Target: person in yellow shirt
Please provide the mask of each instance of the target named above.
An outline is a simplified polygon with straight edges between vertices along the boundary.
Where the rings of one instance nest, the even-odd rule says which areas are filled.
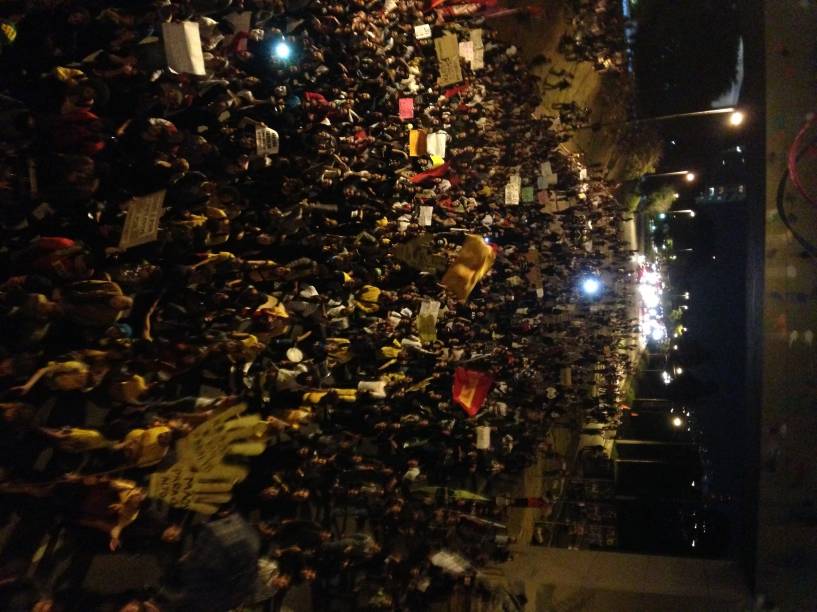
[[[144,429],[138,428],[130,431],[126,436],[123,441],[116,445],[116,449],[124,451],[129,461],[137,467],[146,467],[158,464],[164,459],[167,454],[173,439],[171,427],[156,423],[151,427]]]
[[[81,453],[113,447],[113,442],[104,437],[104,435],[97,430],[71,427],[65,427],[58,429],[44,427],[40,427],[38,430],[53,442],[61,450],[72,453]]]

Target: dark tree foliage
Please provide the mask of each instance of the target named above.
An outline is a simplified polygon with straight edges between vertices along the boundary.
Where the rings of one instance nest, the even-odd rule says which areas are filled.
[[[700,110],[708,108],[713,100],[729,89],[734,78],[740,35],[738,14],[735,4],[728,0],[686,0],[669,2],[665,0],[642,0],[637,4],[636,19],[638,25],[634,43],[635,65],[638,84],[638,100],[641,114],[657,114]]]

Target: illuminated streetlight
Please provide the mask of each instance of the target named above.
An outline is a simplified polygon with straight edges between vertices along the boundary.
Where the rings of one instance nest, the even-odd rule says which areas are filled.
[[[688,182],[695,180],[696,176],[694,172],[689,170],[681,170],[677,171],[672,171],[668,172],[654,173],[645,174],[641,177],[645,179],[648,178],[662,177],[675,176],[684,176]]]
[[[705,116],[719,114],[729,114],[729,125],[736,127],[742,124],[745,118],[744,113],[731,106],[721,108],[699,111],[673,114],[651,117],[638,118],[629,120],[606,123],[599,122],[580,126],[576,129],[591,129],[595,131],[605,127],[620,126],[664,121],[682,118]]]
[[[672,425],[677,428],[679,428],[683,425],[683,421],[684,420],[677,416],[672,419]]]

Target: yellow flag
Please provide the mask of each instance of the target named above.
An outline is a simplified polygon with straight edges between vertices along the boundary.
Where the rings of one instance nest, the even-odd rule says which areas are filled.
[[[478,235],[468,235],[462,247],[454,264],[448,270],[440,282],[461,301],[465,302],[476,284],[491,268],[495,259],[495,251]]]

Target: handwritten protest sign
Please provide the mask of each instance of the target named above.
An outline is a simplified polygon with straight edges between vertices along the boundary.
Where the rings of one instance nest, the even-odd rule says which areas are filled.
[[[486,450],[490,449],[491,439],[491,426],[476,426],[476,446],[477,450]]]
[[[444,160],[446,152],[446,143],[449,135],[443,131],[439,131],[428,134],[426,138],[426,150],[429,155],[438,157]]]
[[[401,120],[408,120],[414,118],[414,98],[400,98],[398,104],[398,108],[399,116]]]
[[[426,299],[421,304],[419,312],[416,320],[418,333],[423,342],[431,342],[436,340],[436,326],[439,314],[440,306],[440,302],[436,300]]]
[[[432,34],[431,27],[429,24],[422,24],[414,27],[415,39],[420,40],[431,38]]]
[[[257,155],[262,156],[270,154],[277,154],[279,151],[279,137],[278,132],[262,124],[256,127],[255,135],[256,143],[256,151]]]
[[[199,30],[198,22],[185,21],[180,23],[162,23],[162,33],[168,68],[177,73],[187,73],[202,76],[206,74]]]
[[[409,155],[413,157],[421,156],[425,155],[427,151],[426,147],[427,137],[425,130],[410,130],[409,135]]]
[[[457,83],[463,80],[459,54],[459,44],[456,34],[447,34],[434,40],[440,75],[438,79],[438,85],[444,86]]]
[[[470,31],[470,41],[472,44],[473,52],[473,56],[471,60],[471,66],[472,70],[478,70],[484,68],[484,45],[482,37],[482,29],[475,29]]]
[[[460,57],[462,57],[464,61],[468,62],[469,64],[473,62],[474,56],[474,45],[472,40],[467,41],[459,42],[459,53]]]
[[[158,237],[159,222],[163,212],[163,205],[165,197],[165,189],[149,195],[133,198],[128,205],[125,222],[119,244],[119,249],[125,249],[155,241]]]
[[[505,205],[518,205],[520,201],[521,179],[520,175],[511,175],[508,182],[505,187]]]
[[[420,226],[430,226],[432,223],[433,206],[420,205],[419,209],[418,222]]]
[[[198,426],[189,434],[179,442],[177,449],[179,461],[189,464],[204,472],[211,471],[218,465],[227,454],[256,455],[262,453],[265,447],[264,441],[258,437],[259,431],[264,429],[263,423],[257,415],[238,416],[246,409],[246,404],[239,404],[217,414]]]
[[[445,269],[447,262],[447,258],[443,255],[433,253],[432,249],[433,241],[431,234],[422,234],[407,242],[396,245],[392,251],[394,257],[416,269],[429,272],[439,272]]]

